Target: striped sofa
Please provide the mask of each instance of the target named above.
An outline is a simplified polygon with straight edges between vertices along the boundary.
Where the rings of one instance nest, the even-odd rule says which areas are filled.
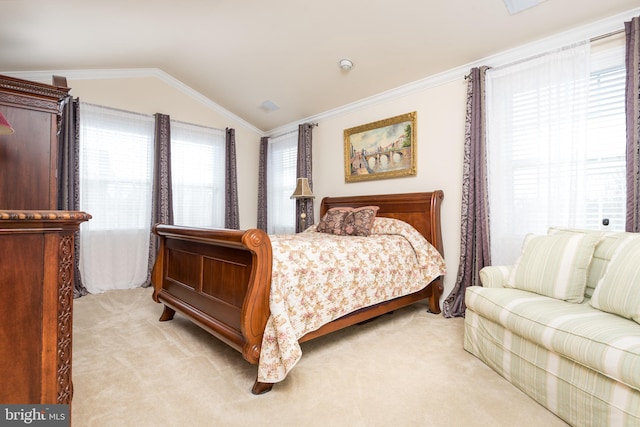
[[[465,298],[466,306],[464,348],[535,400],[572,426],[640,426],[640,234],[591,231],[551,228],[546,235],[526,237],[522,253],[514,266],[486,266],[480,273],[482,285],[467,288]]]

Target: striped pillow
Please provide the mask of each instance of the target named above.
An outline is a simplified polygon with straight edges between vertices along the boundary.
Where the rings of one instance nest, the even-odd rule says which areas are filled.
[[[620,243],[609,264],[605,273],[598,283],[591,298],[590,303],[594,308],[622,316],[640,324],[640,236],[631,236]]]
[[[515,288],[574,303],[581,303],[584,299],[584,295],[587,279],[587,270],[593,255],[595,246],[601,236],[597,234],[577,234],[563,233],[552,235],[538,236],[530,234],[525,237],[523,251],[510,275],[505,287]]]

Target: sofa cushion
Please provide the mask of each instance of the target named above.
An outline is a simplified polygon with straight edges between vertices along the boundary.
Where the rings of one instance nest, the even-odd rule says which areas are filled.
[[[575,304],[517,289],[497,288],[487,288],[476,286],[467,287],[465,298],[467,309],[502,326],[508,331],[575,362],[579,363],[637,390],[640,390],[640,327],[633,321],[593,308],[589,303]],[[522,357],[536,357],[536,354],[529,354]]]
[[[523,245],[523,251],[510,275],[505,287],[519,289],[570,302],[579,303],[584,300],[584,294],[587,281],[587,270],[592,259],[595,246],[600,238],[600,234],[594,233],[557,233],[559,234],[541,236],[527,235]]]
[[[640,324],[640,235],[634,235],[625,239],[618,245],[605,273],[596,287],[590,302],[593,307],[628,318]]]
[[[603,232],[591,230],[587,230],[556,227],[550,227],[547,234],[568,233],[577,233],[581,234],[588,233],[597,233],[603,236],[596,245],[592,259],[587,272],[587,282],[585,290],[585,298],[591,298],[594,290],[600,280],[603,276],[612,257],[620,243],[626,238],[637,234],[626,232],[619,232],[611,231]]]

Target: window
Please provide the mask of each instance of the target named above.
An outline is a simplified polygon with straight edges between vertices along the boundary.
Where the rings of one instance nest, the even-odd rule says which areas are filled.
[[[267,206],[268,210],[267,217],[267,233],[273,234],[295,233],[295,200],[289,198],[295,189],[297,175],[297,149],[298,131],[270,139],[267,154]]]
[[[154,117],[126,112],[83,103],[80,107],[81,116],[80,139],[80,208],[93,216],[87,223],[82,224],[80,238],[81,244],[80,267],[83,280],[89,292],[96,293],[109,289],[119,289],[139,286],[146,281],[150,228],[152,184]]]
[[[610,220],[610,229],[624,230],[625,206],[625,177],[624,48],[593,49],[585,43],[513,65],[487,72],[487,139],[490,215],[491,254],[494,265],[514,263],[520,251],[523,238],[528,233],[545,233],[549,226],[600,229],[603,217]]]
[[[591,74],[590,83],[587,128],[587,150],[586,181],[587,195],[583,228],[596,229],[600,228],[604,217],[610,220],[609,230],[624,231],[626,216],[626,130],[625,107],[625,83],[626,73],[624,63],[624,47],[612,49],[594,56],[591,62],[599,68]]]
[[[174,223],[180,225],[213,228],[224,228],[225,221],[225,131],[221,130],[173,121],[171,121],[171,165],[173,200]]]

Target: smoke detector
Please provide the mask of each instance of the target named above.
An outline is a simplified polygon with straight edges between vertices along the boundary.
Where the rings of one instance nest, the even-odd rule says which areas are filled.
[[[340,68],[346,71],[348,71],[352,69],[354,65],[352,61],[348,59],[341,59],[338,64]]]

